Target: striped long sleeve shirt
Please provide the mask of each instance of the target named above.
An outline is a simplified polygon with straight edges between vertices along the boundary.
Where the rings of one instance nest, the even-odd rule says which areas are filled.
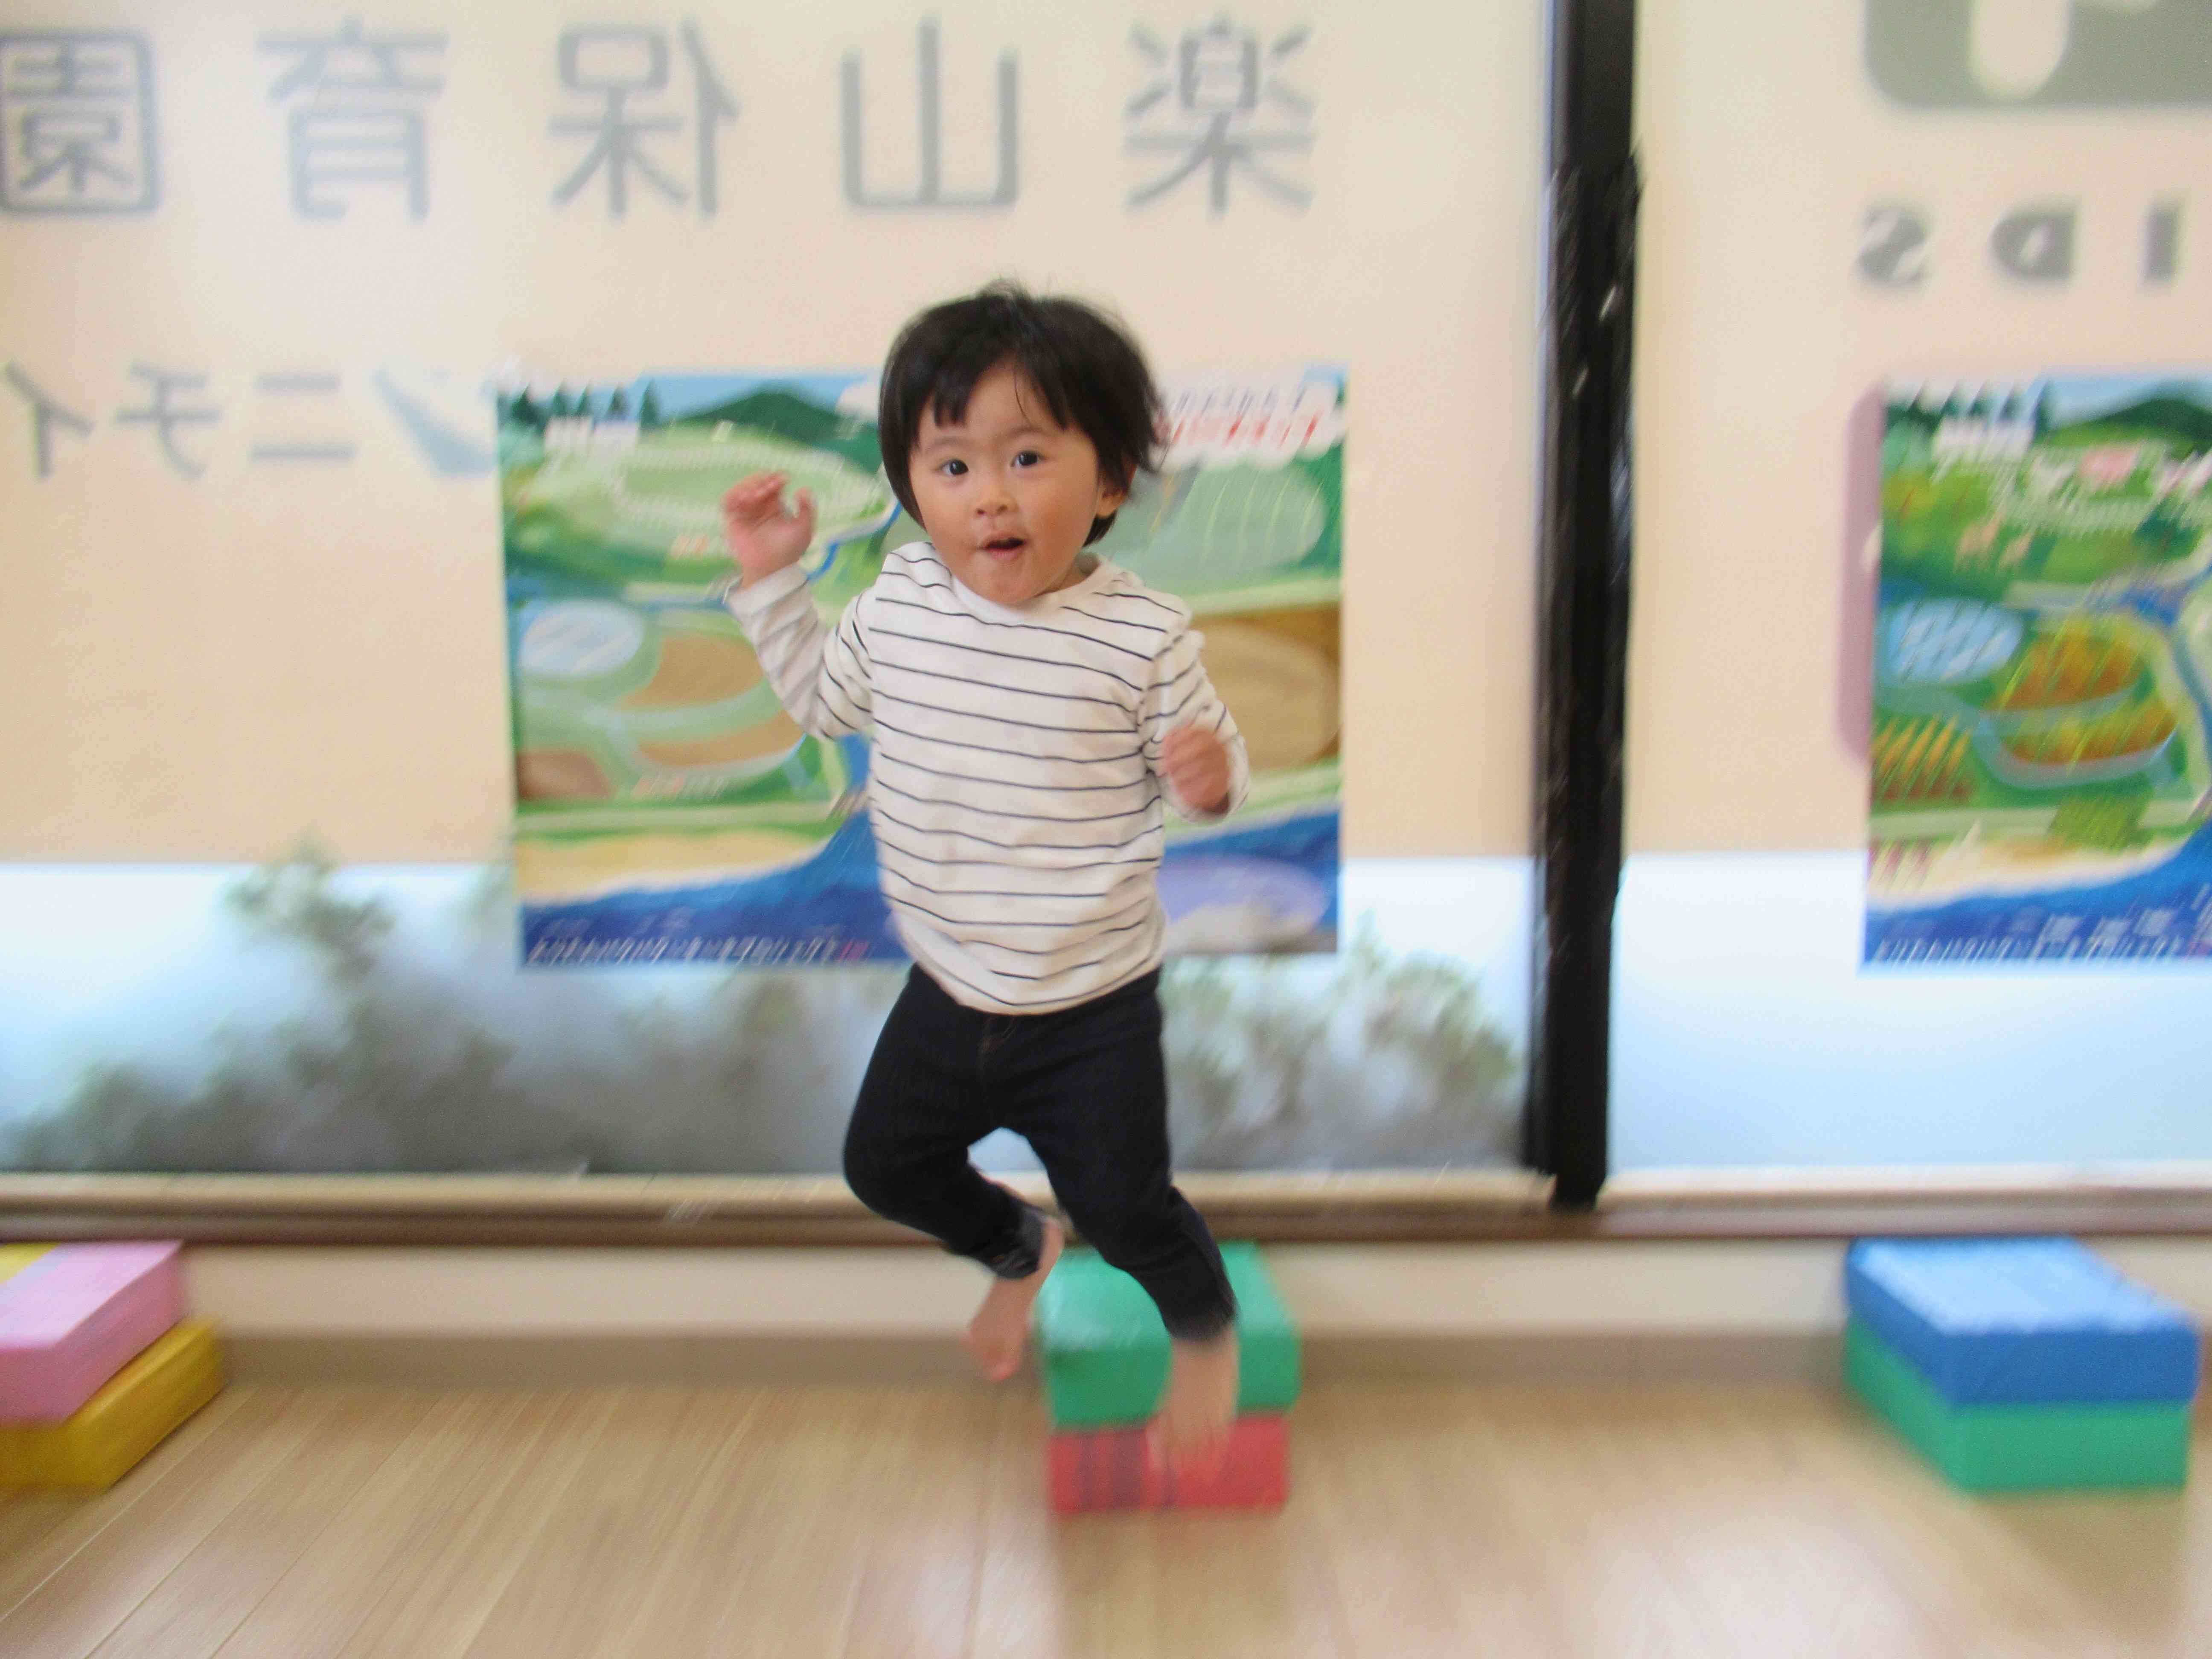
[[[1161,775],[1163,743],[1172,730],[1195,725],[1221,737],[1231,763],[1230,811],[1243,802],[1249,778],[1244,742],[1205,672],[1188,609],[1105,560],[1078,583],[1011,610],[963,588],[926,543],[890,552],[879,579],[829,629],[796,568],[732,591],[727,599],[785,708],[803,727],[825,739],[865,733],[873,743],[868,799],[884,897],[908,951],[958,1002],[989,1012],[1039,1014],[1108,994],[1160,964],[1165,927],[1155,878],[1164,848],[1164,805],[1197,819]]]

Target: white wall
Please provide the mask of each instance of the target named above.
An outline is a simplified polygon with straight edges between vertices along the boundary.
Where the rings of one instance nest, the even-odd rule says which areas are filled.
[[[2212,209],[2212,108],[1910,110],[1887,99],[1863,62],[1867,0],[1644,0],[1638,22],[1638,138],[1646,177],[1638,276],[1636,565],[1628,698],[1627,838],[1632,851],[1808,849],[1863,846],[1868,799],[1863,728],[1847,741],[1850,703],[1864,708],[1863,644],[1849,632],[1844,592],[1871,555],[1863,533],[1846,545],[1846,438],[1856,404],[1889,376],[2024,380],[2047,370],[2204,369],[2211,362],[2212,252],[2201,227]],[[2018,206],[2069,204],[2079,212],[2075,267],[2069,281],[2029,283],[2007,273],[1990,255],[1990,234]],[[1868,280],[1859,262],[1869,210],[1910,204],[1929,225],[1921,282],[1898,287]],[[2156,204],[2184,204],[2179,267],[2171,281],[2145,283],[2145,216]]]
[[[499,855],[511,814],[496,489],[490,478],[438,478],[416,459],[371,388],[384,365],[451,371],[465,386],[509,357],[574,378],[660,368],[869,368],[914,309],[1005,273],[1109,301],[1129,319],[1163,369],[1331,360],[1348,368],[1346,849],[1355,855],[1523,854],[1528,845],[1543,80],[1541,7],[1265,0],[1235,13],[1271,47],[1307,26],[1281,77],[1313,104],[1310,208],[1285,210],[1236,176],[1229,210],[1209,217],[1204,178],[1146,209],[1127,201],[1161,167],[1125,152],[1124,107],[1152,76],[1132,24],[1172,46],[1211,9],[988,0],[603,7],[573,15],[509,0],[466,0],[407,25],[444,28],[443,88],[430,102],[428,215],[410,222],[395,189],[358,189],[342,220],[301,220],[289,206],[283,106],[270,93],[292,60],[258,49],[262,32],[334,30],[343,14],[290,1],[245,12],[182,0],[122,0],[97,8],[100,26],[143,30],[155,52],[164,183],[157,211],[111,219],[10,217],[0,246],[0,352],[96,429],[55,432],[52,476],[34,476],[29,405],[0,387],[0,501],[10,586],[0,614],[0,860],[240,861],[277,855],[312,832],[343,862],[478,862]],[[548,130],[595,106],[558,84],[556,47],[566,22],[639,23],[667,32],[675,94],[635,114],[685,118],[691,82],[674,31],[691,15],[739,112],[721,133],[720,212],[672,207],[641,183],[619,222],[596,181],[561,207],[551,198],[586,146]],[[994,157],[988,86],[1000,50],[1018,58],[1021,186],[1003,211],[861,211],[844,203],[837,137],[840,58],[863,52],[872,182],[913,179],[916,25],[927,14],[943,27],[947,184],[983,182]],[[210,377],[175,402],[219,408],[218,422],[176,434],[206,471],[189,480],[166,465],[152,429],[112,418],[150,396],[134,362]],[[250,447],[301,420],[361,447],[347,467],[257,467]],[[257,375],[307,368],[341,374],[341,395],[295,406],[258,396]],[[654,152],[688,184],[690,126]]]
[[[186,1255],[190,1307],[238,1337],[793,1334],[816,1336],[954,1336],[972,1312],[982,1280],[969,1265],[921,1250],[346,1249],[197,1247]],[[1843,1328],[1840,1243],[1649,1243],[1268,1247],[1266,1257],[1300,1330],[1310,1338],[1598,1334],[1829,1334]],[[2101,1255],[2212,1324],[2212,1240],[2142,1240],[2099,1243]]]

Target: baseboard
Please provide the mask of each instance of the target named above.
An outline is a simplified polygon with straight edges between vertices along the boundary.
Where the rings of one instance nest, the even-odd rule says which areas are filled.
[[[1819,1333],[1729,1331],[1704,1334],[1579,1332],[1329,1338],[1305,1344],[1305,1366],[1308,1380],[1322,1384],[1476,1383],[1524,1385],[1686,1384],[1717,1386],[1836,1382],[1841,1376],[1842,1338]]]
[[[245,1335],[228,1342],[233,1378],[245,1383],[457,1389],[625,1386],[982,1386],[957,1342],[941,1336],[720,1334],[695,1335]],[[1322,1337],[1304,1342],[1305,1377],[1315,1385],[1375,1386],[1449,1382],[1537,1385],[1608,1383],[1730,1385],[1832,1382],[1840,1376],[1840,1337],[1819,1334],[1729,1332],[1702,1334],[1634,1333]]]
[[[972,1265],[921,1249],[386,1249],[198,1247],[185,1259],[188,1305],[225,1333],[241,1381],[448,1388],[641,1384],[959,1384],[969,1379],[957,1334],[972,1311],[981,1274]],[[1267,1261],[1302,1334],[1309,1376],[1318,1383],[1832,1382],[1840,1374],[1844,1246],[1838,1242],[1672,1241],[1606,1244],[1276,1245]],[[2100,1240],[2105,1256],[2212,1327],[2212,1239]]]
[[[1860,1236],[2063,1232],[2100,1238],[2212,1238],[2212,1171],[2198,1164],[2068,1169],[1652,1171],[1615,1177],[1594,1212],[1553,1211],[1548,1179],[1515,1170],[1181,1174],[1177,1183],[1220,1236],[1273,1244],[1565,1243],[1609,1248],[1643,1241],[1844,1242]],[[114,1238],[179,1238],[198,1247],[483,1249],[934,1249],[930,1241],[868,1213],[838,1177],[62,1175],[0,1171],[0,1243]],[[1035,1202],[1050,1199],[1043,1178],[1032,1173],[1000,1177]]]
[[[979,1382],[956,1341],[902,1335],[855,1337],[717,1333],[690,1336],[654,1334],[520,1335],[385,1334],[242,1335],[226,1340],[234,1381],[246,1383],[441,1389],[538,1389],[625,1386],[943,1386]]]

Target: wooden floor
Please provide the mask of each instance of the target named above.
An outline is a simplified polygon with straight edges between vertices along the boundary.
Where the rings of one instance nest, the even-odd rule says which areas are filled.
[[[0,1498],[0,1652],[11,1659],[247,1659],[746,1656],[1978,1656],[2212,1655],[2212,1500],[2201,1480],[2187,1496],[1988,1502],[1951,1495],[1842,1400],[1812,1390],[1315,1389],[1293,1416],[1293,1501],[1281,1515],[1051,1518],[1042,1505],[1042,1414],[1029,1390],[661,1390],[434,1394],[233,1388],[116,1490],[99,1498]]]

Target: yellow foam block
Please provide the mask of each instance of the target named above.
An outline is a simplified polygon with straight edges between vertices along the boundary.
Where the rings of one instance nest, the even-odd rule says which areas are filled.
[[[118,1480],[221,1390],[226,1379],[221,1348],[211,1324],[187,1321],[173,1328],[123,1369],[84,1406],[64,1423],[38,1425],[0,1425],[0,1490],[26,1487],[106,1488]]]
[[[47,1244],[29,1244],[26,1245],[0,1245],[0,1282],[3,1282],[21,1271],[40,1257],[46,1254],[54,1247]]]

